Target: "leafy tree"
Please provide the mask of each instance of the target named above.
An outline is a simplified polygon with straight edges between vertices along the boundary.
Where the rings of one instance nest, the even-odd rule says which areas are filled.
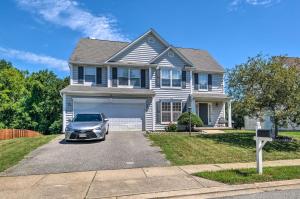
[[[228,72],[228,91],[230,96],[232,96],[237,106],[243,109],[243,113],[252,117],[258,118],[262,118],[264,113],[270,113],[272,122],[273,122],[276,136],[278,135],[278,126],[286,126],[291,120],[299,124],[300,124],[299,118],[300,112],[299,106],[300,92],[300,85],[299,76],[300,74],[294,66],[288,67],[284,64],[284,57],[267,57],[260,55],[255,56],[257,57],[249,58],[246,63],[238,65],[233,69]]]
[[[47,70],[44,70],[31,74],[28,79],[27,84],[27,88],[30,92],[30,95],[26,102],[26,109],[30,116],[32,120],[30,126],[33,129],[42,132],[46,134],[53,133],[57,133],[61,131],[62,111],[62,99],[60,95],[59,91],[67,85],[68,79],[63,80],[58,78],[53,72]]]
[[[26,128],[27,124],[30,120],[29,116],[24,110],[25,103],[28,92],[25,86],[26,80],[23,73],[16,69],[12,67],[11,63],[1,60],[0,63],[0,128]]]

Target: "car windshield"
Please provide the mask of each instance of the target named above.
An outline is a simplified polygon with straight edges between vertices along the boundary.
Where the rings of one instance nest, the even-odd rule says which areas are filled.
[[[101,115],[99,114],[77,114],[75,118],[74,117],[74,122],[95,122],[102,121]]]

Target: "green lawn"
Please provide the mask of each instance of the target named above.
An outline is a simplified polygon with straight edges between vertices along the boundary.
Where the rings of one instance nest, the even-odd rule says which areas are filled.
[[[256,169],[246,169],[228,170],[218,171],[206,172],[202,172],[194,174],[196,176],[216,181],[228,184],[242,184],[260,182],[276,181],[281,180],[300,179],[300,166],[287,166],[285,167],[267,167],[263,169],[263,173],[264,174],[260,175],[256,173]]]
[[[57,136],[58,135],[49,135],[45,136],[42,136],[30,138],[19,138],[7,140],[0,140],[0,172],[1,172],[12,166],[16,164],[21,160],[29,153],[40,146],[45,144]]]
[[[153,141],[153,144],[160,147],[165,154],[167,159],[171,161],[173,165],[201,164],[216,163],[248,162],[255,161],[255,141],[253,140],[254,132],[252,131],[248,132],[244,131],[232,131],[229,133],[210,135],[202,134],[190,136],[180,133],[171,133],[149,134],[149,138]],[[273,142],[265,144],[263,155],[264,160],[294,159],[300,158],[300,139],[290,143],[280,142]],[[289,133],[285,132],[286,136]]]
[[[285,136],[289,136],[294,138],[300,140],[300,131],[283,131],[278,133],[280,134],[278,135]],[[236,132],[245,133],[255,133],[255,131],[253,130],[225,130],[226,133],[238,133]]]

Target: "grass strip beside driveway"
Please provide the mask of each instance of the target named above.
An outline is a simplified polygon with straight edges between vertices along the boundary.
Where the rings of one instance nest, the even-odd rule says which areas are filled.
[[[56,137],[58,136],[56,135],[45,135],[47,136],[42,136],[27,138],[18,138],[6,140],[1,140],[0,143],[0,172],[1,172],[12,166],[16,164],[32,151],[40,146],[45,144]]]
[[[168,160],[174,165],[203,164],[227,163],[242,162],[255,162],[255,141],[253,140],[254,132],[243,132],[235,131],[235,132],[220,134],[203,134],[188,136],[187,134],[177,133],[157,133],[149,134],[149,138],[153,141],[153,144],[160,147]],[[296,140],[290,143],[282,142],[270,142],[266,144],[263,150],[263,156],[264,160],[298,159],[300,158],[300,140]]]
[[[285,166],[283,167],[267,167],[263,169],[263,174],[261,175],[257,174],[255,168],[247,169],[241,169],[227,170],[207,172],[202,172],[194,174],[196,176],[224,183],[233,185],[236,184],[245,184],[250,183],[261,182],[278,181],[283,180],[300,179],[300,167],[298,166]]]

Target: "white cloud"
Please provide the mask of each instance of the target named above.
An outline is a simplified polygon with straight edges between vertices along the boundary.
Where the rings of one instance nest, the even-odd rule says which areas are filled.
[[[281,2],[281,0],[232,0],[229,5],[229,10],[232,11],[238,10],[241,6],[245,5],[256,6],[261,6],[268,7]]]
[[[79,3],[74,0],[16,0],[19,6],[24,9],[40,17],[44,20],[60,26],[68,27],[69,28],[83,33],[84,36],[101,39],[113,40],[124,41],[128,41],[128,38],[119,32],[115,25],[116,25],[116,20],[112,17],[101,15],[103,16],[96,16],[91,13],[90,12],[79,7]]]
[[[47,66],[45,67],[54,68],[63,71],[68,71],[69,69],[67,61],[44,55],[37,54],[30,52],[22,51],[14,49],[0,47],[0,55],[4,57],[16,59],[28,62],[28,63],[32,63]]]

